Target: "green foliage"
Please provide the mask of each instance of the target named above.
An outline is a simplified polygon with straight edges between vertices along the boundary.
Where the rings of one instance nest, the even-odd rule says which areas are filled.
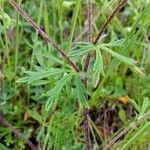
[[[103,67],[103,58],[101,52],[98,48],[94,49],[96,50],[96,60],[95,61],[93,70],[100,73],[104,76],[105,76],[104,70]]]
[[[89,106],[87,102],[86,98],[89,94],[89,93],[85,88],[81,80],[79,75],[77,73],[75,76],[75,83],[78,97],[77,97],[79,101],[80,106],[83,107],[89,108]]]
[[[1,9],[0,10],[0,20],[4,21],[3,22],[3,25],[0,24],[1,29],[0,32],[1,33],[6,31],[4,30],[8,30],[12,25],[14,25],[15,20],[14,22],[13,18],[12,20],[10,16]]]
[[[114,41],[114,44],[109,43],[108,42],[108,47],[107,47],[107,44],[99,44],[95,46],[96,45],[86,43],[84,42],[85,43],[80,42],[76,47],[76,49],[71,52],[68,56],[73,57],[80,58],[78,57],[86,54],[90,52],[95,52],[96,54],[96,59],[95,61],[93,70],[98,71],[104,76],[103,62],[103,58],[101,53],[101,49],[102,50],[108,53],[119,60],[120,61],[127,65],[136,73],[142,77],[144,76],[142,72],[139,68],[135,66],[136,62],[134,59],[126,57],[114,51],[109,48],[108,48],[109,47],[112,46],[119,46],[120,44],[123,40],[118,40],[120,41]]]
[[[74,49],[67,55],[70,57],[74,57],[79,58],[77,57],[82,56],[94,50],[95,46],[91,44],[84,42],[79,42],[78,44],[77,42],[75,49]]]
[[[44,81],[42,79],[46,78],[53,75],[53,76],[56,75],[61,74],[59,73],[69,72],[69,70],[61,69],[53,69],[43,70],[42,68],[38,68],[37,72],[27,71],[25,72],[28,76],[18,80],[17,82],[21,83],[26,82],[31,83],[36,81],[39,80]],[[45,82],[41,82],[41,84],[43,83]]]
[[[141,106],[135,102],[136,101],[132,99],[131,102],[135,108],[137,110],[135,111],[139,111],[137,112],[142,115],[149,110],[150,106],[150,102],[148,97],[144,97],[143,100],[143,102]]]
[[[148,131],[148,130],[150,127],[150,122],[147,122],[134,136],[124,145],[123,145],[122,149],[125,150],[127,150],[131,145],[132,144],[140,137],[144,135],[143,134],[147,131]]]
[[[150,4],[149,0],[138,0],[128,1],[128,3],[111,22],[99,41],[96,45],[87,43],[86,32],[87,34],[87,1],[79,0],[54,0],[48,1],[44,0],[24,1],[19,0],[17,1],[23,8],[43,30],[67,52],[67,56],[77,64],[81,71],[76,74],[70,67],[52,47],[47,45],[44,40],[28,26],[28,23],[23,20],[21,16],[14,11],[7,1],[0,0],[0,83],[0,113],[2,112],[7,120],[29,139],[36,141],[40,145],[42,150],[51,149],[57,150],[61,149],[76,150],[80,150],[84,149],[82,123],[83,125],[82,110],[85,108],[91,108],[90,112],[92,143],[93,149],[101,149],[106,142],[112,137],[115,137],[118,132],[125,128],[139,116],[150,111],[150,56],[149,48],[150,26]],[[112,149],[138,149],[147,148],[149,141],[149,121],[144,121],[136,127],[132,129],[113,146]],[[119,1],[94,0],[93,2],[93,39],[116,5]],[[14,135],[11,130],[0,124],[0,149],[9,149],[20,150],[27,149],[26,144]],[[82,72],[86,56],[89,52],[92,57],[87,73]],[[128,97],[129,101],[124,102],[120,101],[120,97]],[[83,79],[88,79],[87,90],[83,84]],[[114,120],[112,120],[114,114],[114,110],[116,115]],[[115,131],[111,129],[115,127]],[[89,101],[86,100],[89,96]],[[108,121],[108,127],[106,126]]]
[[[70,80],[72,75],[74,74],[70,73],[71,74],[68,74],[61,78],[63,79],[59,80],[54,88],[47,92],[47,94],[49,97],[48,101],[46,103],[46,111],[49,111],[53,104],[54,103],[56,103],[56,99],[57,99],[59,95],[62,90],[62,89],[68,81],[69,80]]]

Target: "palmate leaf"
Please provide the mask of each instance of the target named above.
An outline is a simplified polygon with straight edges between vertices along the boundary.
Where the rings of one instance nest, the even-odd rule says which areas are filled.
[[[81,80],[79,75],[77,73],[75,76],[75,83],[78,96],[79,103],[81,107],[89,108],[88,102],[87,101],[85,97],[85,95],[89,95],[88,91],[86,90]]]
[[[31,83],[35,81],[43,79],[49,77],[53,75],[62,74],[60,73],[70,72],[70,70],[68,69],[59,69],[61,68],[53,69],[54,68],[47,70],[39,70],[35,72],[31,71],[28,71],[24,72],[28,75],[22,78],[17,81],[18,83],[22,83],[26,82]]]
[[[107,47],[120,47],[124,44],[125,40],[126,39],[120,39],[118,40],[112,40],[112,41],[108,43],[104,43],[103,45]]]
[[[58,81],[54,87],[55,88],[52,88],[49,92],[48,90],[47,95],[49,98],[46,103],[45,108],[46,111],[49,111],[52,107],[54,103],[56,103],[57,98],[61,92],[63,87],[64,87],[66,83],[70,80],[73,75],[72,71],[71,73],[70,73],[66,75],[60,80]]]

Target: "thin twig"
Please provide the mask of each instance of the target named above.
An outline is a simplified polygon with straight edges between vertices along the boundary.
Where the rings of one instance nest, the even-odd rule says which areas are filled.
[[[91,144],[90,133],[89,118],[89,109],[85,108],[83,111],[83,115],[84,119],[83,117],[84,124],[84,128],[83,126],[84,132],[84,136],[85,150],[91,150]],[[88,100],[88,97],[87,98]]]
[[[85,150],[91,150],[91,146],[90,133],[89,118],[89,109],[85,108],[83,112],[84,122],[84,126],[85,142]],[[92,0],[89,0],[88,5],[88,42],[91,43],[92,43]],[[91,62],[89,61],[86,61],[84,67],[84,72],[87,72],[89,63]],[[87,81],[85,78],[83,82],[85,86],[87,89]],[[89,60],[90,54],[88,54],[86,60],[88,59]],[[88,100],[88,96],[86,95],[87,100]]]
[[[72,65],[72,67],[76,72],[80,72],[79,68],[77,67],[75,63],[71,60],[70,59],[61,47],[57,46],[59,45],[57,44],[49,38],[45,32],[43,32],[41,28],[29,17],[17,3],[13,0],[8,0],[8,1],[21,16],[31,25],[33,29],[37,31],[37,33],[41,35],[45,41],[47,41],[50,45],[54,47],[57,52],[61,54],[61,55],[68,63],[68,65],[69,63],[71,67]]]
[[[74,46],[76,43],[77,42],[79,41],[81,37],[85,36],[86,33],[87,35],[88,29],[88,25],[87,27],[88,21],[86,18],[84,25],[85,25],[85,28],[83,30],[81,34],[80,34],[76,37],[75,38],[72,44]],[[97,13],[96,11],[96,16],[95,17],[93,16],[95,18],[92,18],[92,24],[98,19],[101,13],[99,12]],[[92,13],[93,15],[93,12]],[[96,29],[95,28],[95,30],[96,30]],[[93,33],[93,30],[92,31]]]
[[[32,150],[36,150],[38,148],[29,140],[21,133],[13,126],[0,114],[0,123],[4,125],[8,128],[12,130],[12,131],[16,136],[22,140],[32,148]]]
[[[101,29],[100,29],[98,34],[93,43],[94,45],[97,44],[98,41],[103,32],[105,31],[112,20],[116,15],[124,6],[127,2],[129,0],[122,0],[114,10],[112,13],[105,22],[102,26]]]
[[[88,42],[91,43],[92,43],[92,4],[91,0],[89,0],[88,13]],[[84,72],[87,72],[90,61],[90,56],[91,58],[90,52],[87,56],[84,67]]]
[[[115,144],[116,140],[117,141],[131,129],[135,127],[142,121],[145,119],[146,119],[150,118],[150,112],[149,112],[147,113],[146,113],[141,116],[135,121],[132,123],[126,128],[122,131],[113,139],[105,146],[104,146],[103,150],[108,150],[111,146]]]

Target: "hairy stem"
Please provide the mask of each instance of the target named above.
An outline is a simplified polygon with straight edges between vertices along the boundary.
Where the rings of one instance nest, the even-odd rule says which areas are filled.
[[[95,39],[93,43],[94,45],[97,44],[98,41],[102,34],[107,28],[110,23],[116,15],[123,7],[127,2],[129,0],[122,0],[117,6],[112,13],[105,22],[100,29],[98,34]]]
[[[88,42],[91,43],[92,43],[92,4],[91,0],[89,0],[88,11]],[[86,58],[85,64],[84,67],[84,72],[87,72],[90,61],[90,59],[91,55],[89,53]]]
[[[85,139],[84,140],[85,146],[85,150],[91,150],[91,145],[90,132],[89,119],[89,109],[85,108],[83,112],[84,120],[83,118],[84,122],[84,133]]]
[[[57,46],[59,45],[57,44],[49,38],[45,32],[43,32],[41,28],[27,15],[17,3],[13,0],[10,0],[8,1],[21,16],[31,25],[33,29],[37,31],[37,33],[41,35],[45,41],[47,41],[50,45],[54,47],[57,52],[61,54],[61,56],[69,63],[67,64],[71,64],[69,65],[77,72],[81,71],[79,69],[73,61],[71,60],[70,59],[61,47]]]
[[[16,136],[22,140],[32,148],[32,150],[36,150],[37,149],[35,145],[29,140],[21,133],[14,127],[0,114],[0,123],[4,125],[8,128],[12,130],[12,131]]]
[[[89,119],[89,109],[85,108],[83,112],[84,122],[84,127],[85,143],[85,150],[90,150],[91,148],[90,132]],[[89,0],[88,7],[88,42],[91,43],[92,43],[92,0]],[[87,72],[90,61],[89,57],[90,58],[91,57],[90,54],[91,53],[89,53],[86,58],[86,60],[84,66],[84,72]],[[86,88],[87,88],[87,81],[86,78],[83,82]],[[88,96],[86,96],[87,98],[88,101]]]

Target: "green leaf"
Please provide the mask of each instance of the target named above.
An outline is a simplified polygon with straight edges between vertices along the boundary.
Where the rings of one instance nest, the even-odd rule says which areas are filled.
[[[126,113],[124,109],[122,108],[121,107],[118,113],[119,117],[123,123],[124,122],[126,121]]]
[[[38,112],[36,111],[38,110],[32,109],[34,110],[27,109],[27,113],[28,112],[30,117],[31,117],[40,123],[42,123],[42,118]]]
[[[108,43],[104,43],[103,45],[107,47],[120,47],[124,44],[125,40],[126,39],[120,39],[118,40],[112,40],[112,41]]]
[[[43,57],[47,58],[50,63],[58,63],[62,65],[64,64],[64,61],[58,58],[51,54],[47,53],[48,54],[44,54]]]
[[[45,106],[45,110],[48,112],[49,111],[53,108],[52,107],[56,101],[55,102],[55,97],[50,97],[47,101]]]
[[[148,97],[144,97],[144,102],[143,100],[142,108],[141,115],[145,113],[147,110],[149,106],[150,108],[150,102]]]
[[[144,74],[137,66],[133,65],[134,66],[130,66],[130,69],[137,74],[142,78],[144,78],[145,75]]]
[[[140,107],[139,106],[134,99],[130,99],[131,102],[134,108],[140,113]]]
[[[92,76],[93,86],[95,88],[96,88],[99,82],[100,78],[100,72],[99,71],[95,71]]]
[[[33,81],[32,84],[34,86],[44,85],[49,83],[49,81],[45,80],[36,80],[38,81]]]
[[[75,4],[75,1],[64,1],[63,4],[64,7],[68,9],[73,5]]]
[[[78,57],[88,53],[94,50],[95,48],[95,46],[91,44],[84,42],[79,42],[79,44],[78,42],[75,48],[76,49],[74,49],[67,55],[70,57]]]
[[[99,48],[107,52],[113,56],[114,57],[115,57],[124,63],[128,65],[134,65],[136,62],[134,59],[126,57],[108,48],[102,45],[99,45]]]
[[[44,133],[44,131],[45,127],[43,125],[38,133],[37,138],[38,141],[43,137]]]
[[[45,106],[45,110],[48,111],[52,108],[53,104],[56,103],[57,98],[61,92],[62,89],[65,85],[71,78],[73,74],[74,73],[70,73],[70,74],[65,75],[62,79],[57,82],[54,88],[52,88],[49,92],[48,90],[47,94],[49,97],[48,101],[47,101]]]
[[[51,89],[51,90],[47,92],[47,95],[50,96],[56,95],[57,96],[61,91],[65,84],[70,80],[72,75],[73,75],[73,73],[69,73],[71,74],[64,75],[64,77],[56,83],[55,87]]]
[[[78,95],[79,103],[81,107],[84,107],[89,108],[89,106],[86,97],[85,99],[85,94],[89,95],[87,94],[89,94],[87,90],[85,88],[81,80],[79,75],[77,73],[75,76],[75,82],[76,88]]]
[[[3,150],[13,150],[6,147],[2,144],[0,142],[0,149]]]
[[[35,81],[43,79],[49,77],[53,75],[61,74],[62,73],[68,72],[71,70],[67,69],[51,69],[47,70],[40,70],[35,72],[31,71],[27,71],[24,73],[29,74],[23,78],[22,78],[17,81],[18,83],[22,83],[26,82],[31,83]]]
[[[104,76],[105,74],[103,68],[103,60],[101,52],[99,49],[99,48],[96,47],[95,51],[96,49],[96,59],[94,65],[94,71],[98,71],[99,72]]]
[[[12,26],[13,25],[15,21],[13,19],[12,20],[10,16],[1,9],[0,10],[0,20],[3,20],[3,26],[5,29],[9,29],[11,25]]]
[[[130,66],[128,67],[132,68],[130,69],[134,71],[132,72],[134,72],[142,77],[144,77],[144,75],[142,71],[137,67],[134,65],[137,63],[134,59],[126,57],[118,53],[117,53],[114,51],[108,48],[103,45],[99,45],[99,48],[107,52],[112,55],[112,56],[117,58],[117,59],[126,64]]]
[[[36,50],[35,53],[36,58],[38,62],[42,67],[43,65],[43,63],[44,61],[41,49],[40,50]]]

